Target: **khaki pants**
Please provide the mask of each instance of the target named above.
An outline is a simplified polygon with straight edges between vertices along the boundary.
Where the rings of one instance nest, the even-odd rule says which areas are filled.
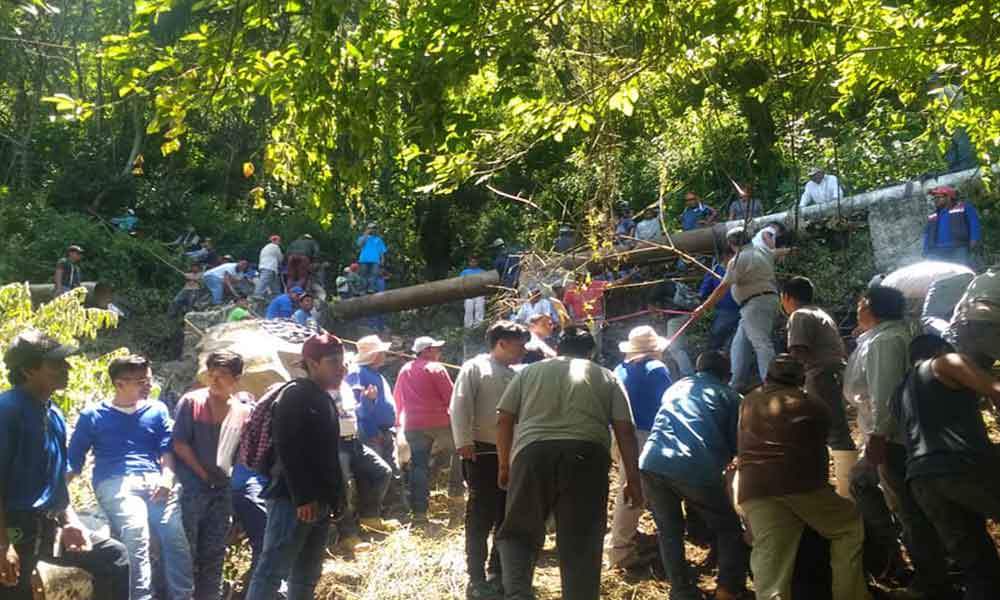
[[[637,529],[644,507],[630,508],[624,498],[625,471],[619,454],[617,443],[613,443],[613,456],[619,467],[619,479],[612,519],[610,545],[608,551],[608,561],[613,566],[629,557],[635,552],[636,548]],[[636,430],[636,436],[640,453],[651,432]]]
[[[813,492],[756,499],[740,504],[752,527],[754,539],[750,562],[754,577],[754,586],[758,600],[791,600],[791,581],[801,535],[806,524],[831,542],[832,596],[834,600],[871,600],[862,570],[862,548],[864,537],[862,521],[853,503],[837,495],[832,488],[826,487]]]

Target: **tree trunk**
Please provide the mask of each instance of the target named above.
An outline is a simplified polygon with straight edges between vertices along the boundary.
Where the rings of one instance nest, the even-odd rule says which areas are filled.
[[[331,305],[331,311],[336,319],[349,319],[411,309],[481,296],[491,295],[499,285],[499,274],[495,271],[488,271],[480,274],[451,278],[340,301]]]

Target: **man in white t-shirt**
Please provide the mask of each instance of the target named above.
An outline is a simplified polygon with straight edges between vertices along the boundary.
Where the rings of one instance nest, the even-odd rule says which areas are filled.
[[[832,202],[836,202],[838,198],[843,199],[844,195],[843,189],[839,184],[838,178],[833,175],[826,174],[822,168],[816,167],[811,167],[808,172],[809,179],[806,183],[798,207],[803,208],[814,204],[818,205]]]
[[[245,278],[249,264],[247,260],[242,259],[237,262],[226,262],[205,272],[203,278],[203,282],[211,293],[213,304],[217,305],[222,303],[226,288],[235,296],[239,295],[233,288],[233,284],[237,281]]]
[[[259,277],[256,284],[254,293],[259,296],[266,294],[276,295],[281,293],[281,284],[279,276],[280,266],[284,257],[280,246],[281,240],[280,235],[271,235],[268,244],[261,249],[258,263]]]

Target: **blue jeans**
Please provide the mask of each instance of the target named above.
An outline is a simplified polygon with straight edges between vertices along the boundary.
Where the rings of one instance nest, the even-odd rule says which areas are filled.
[[[729,351],[731,345],[731,341],[736,331],[740,321],[740,312],[737,310],[725,310],[717,309],[710,330],[709,350],[717,351],[722,350]]]
[[[267,521],[266,501],[260,496],[269,484],[269,479],[246,466],[241,464],[236,464],[233,469],[231,482],[232,500],[234,515],[246,533],[252,552],[251,572],[258,560],[263,547],[263,543]]]
[[[211,489],[196,483],[182,487],[181,502],[184,524],[195,568],[195,600],[217,600],[221,598],[223,569],[226,547],[226,538],[229,530],[232,507],[231,493],[228,487],[220,489]]]
[[[256,283],[254,293],[259,296],[263,295],[266,292],[272,295],[277,295],[281,293],[281,279],[276,271],[269,269],[260,269],[258,279]]]
[[[205,275],[203,278],[203,283],[210,292],[212,297],[213,304],[221,304],[225,293],[224,282],[223,278],[213,275]]]
[[[687,351],[687,346],[684,334],[681,334],[668,346],[667,351],[668,355],[676,365],[677,370],[670,373],[672,381],[677,381],[682,378],[693,375],[695,371]],[[682,316],[675,316],[667,320],[666,327],[666,337],[669,339],[685,324],[686,318]]]
[[[312,600],[315,587],[320,577],[330,528],[329,507],[320,505],[321,518],[311,524],[298,520],[295,507],[289,498],[273,498],[267,502],[268,518],[262,553],[253,574],[246,600],[274,600],[283,580],[288,579],[288,600]]]
[[[719,585],[731,593],[741,593],[745,588],[745,581],[749,566],[749,551],[742,537],[741,524],[722,485],[721,475],[719,485],[713,486],[692,485],[685,482],[648,471],[641,471],[642,486],[659,532],[658,541],[665,571],[670,582],[670,600],[698,600],[702,597],[695,584],[695,580],[685,556],[684,541],[686,521],[681,504],[682,500],[697,512],[717,537],[719,557]]]
[[[366,280],[366,290],[369,292],[374,292],[375,290],[374,284],[379,272],[380,264],[378,263],[371,263],[363,262],[359,264],[359,275]]]
[[[730,385],[738,391],[745,389],[749,384],[752,365],[752,354],[756,354],[756,360],[760,381],[764,381],[768,367],[775,354],[772,336],[774,323],[778,310],[777,295],[770,294],[755,297],[744,304],[740,310],[740,321],[733,339],[731,349],[732,377]]]
[[[184,528],[179,500],[179,486],[163,502],[150,501],[150,497],[155,488],[159,474],[149,474],[145,479],[142,475],[109,478],[98,483],[95,490],[99,505],[109,519],[113,535],[127,547],[130,566],[130,595],[132,600],[151,600],[153,596],[152,572],[149,553],[151,534],[159,540],[161,561],[164,571],[168,600],[187,600],[192,596],[194,586],[192,558]]]
[[[405,431],[406,440],[411,449],[411,465],[409,481],[411,510],[415,514],[426,514],[429,506],[430,482],[430,465],[432,453],[436,444],[450,454],[449,496],[460,496],[464,494],[464,486],[462,480],[461,459],[454,451],[454,445],[450,427]]]

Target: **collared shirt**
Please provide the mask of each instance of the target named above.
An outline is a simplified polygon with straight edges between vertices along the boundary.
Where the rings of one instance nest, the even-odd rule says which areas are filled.
[[[892,397],[897,387],[902,381],[908,369],[908,349],[912,334],[907,324],[899,319],[880,323],[859,337],[857,347],[850,357],[845,372],[843,391],[845,400],[858,408],[858,427],[866,436],[877,434],[902,442],[890,409]]]
[[[564,297],[564,302],[572,311],[573,317],[578,321],[594,318],[599,319],[604,317],[605,311],[604,295],[611,282],[599,279],[595,279],[584,287],[580,286],[566,290]]]
[[[681,379],[664,392],[648,439],[641,452],[640,469],[700,485],[719,485],[724,467],[731,461],[737,450],[737,434],[741,395],[714,376],[706,372],[699,372],[692,376]]]
[[[279,245],[272,242],[264,246],[259,253],[258,267],[261,271],[265,269],[277,272],[283,259],[283,255]]]
[[[471,446],[475,440],[495,445],[497,436],[497,406],[506,388],[515,375],[515,371],[511,367],[498,362],[488,353],[483,353],[465,362],[455,381],[450,404],[451,426],[456,448]]]
[[[370,263],[381,264],[383,255],[387,252],[387,248],[382,238],[377,235],[368,235],[366,239],[364,235],[358,237],[356,243],[360,248],[358,263]],[[362,238],[365,238],[363,245]]]
[[[660,360],[646,356],[619,364],[614,371],[615,376],[621,381],[626,390],[636,427],[640,431],[650,431],[661,404],[661,399],[665,391],[670,387],[672,382],[665,364]]]
[[[742,304],[753,296],[768,292],[777,293],[777,289],[772,252],[752,245],[743,247],[729,263],[727,267],[723,282],[731,285],[730,289],[734,299],[738,304]]]
[[[806,207],[814,204],[818,205],[837,201],[838,197],[842,200],[844,196],[843,190],[839,184],[837,177],[826,173],[818,185],[811,179],[805,183],[803,194],[800,199],[799,206]]]
[[[787,326],[787,347],[792,348],[796,346],[802,346],[808,348],[811,359],[809,363],[805,365],[807,373],[816,372],[825,367],[834,366],[843,367],[846,356],[846,349],[835,322],[825,311],[815,306],[803,306],[789,316]]]
[[[4,493],[3,502],[5,511],[21,511],[64,510],[69,504],[69,496],[65,478],[67,469],[66,450],[66,425],[61,411],[53,404],[43,405],[21,387],[17,386],[0,395],[0,482]]]
[[[148,400],[141,403],[135,412],[129,414],[116,409],[109,400],[84,409],[77,420],[70,440],[68,455],[70,469],[77,474],[82,473],[88,451],[93,450],[95,461],[93,475],[94,486],[105,479],[136,474],[160,472],[160,457],[170,450],[172,425],[167,408],[163,403],[155,400]]]
[[[734,198],[729,205],[728,216],[729,220],[743,220],[747,218],[747,206],[749,203],[750,209],[750,217],[756,217],[762,215],[762,209],[760,201],[755,198],[745,203],[739,198]]]
[[[378,434],[381,430],[393,427],[396,422],[396,414],[395,401],[389,384],[383,375],[368,365],[361,365],[347,373],[345,380],[353,390],[356,400],[356,413],[360,430],[365,437],[372,437]],[[364,391],[370,385],[375,386],[377,396],[373,401],[364,396]]]
[[[523,323],[527,323],[529,318],[536,314],[544,314],[549,315],[554,324],[558,324],[560,320],[558,313],[547,298],[541,298],[533,303],[527,300],[522,304],[515,315],[514,320]]]
[[[726,273],[725,265],[718,264],[713,267],[713,272],[719,276],[718,278],[710,273],[706,273],[699,288],[699,295],[705,300],[715,289],[720,284]],[[733,297],[730,288],[716,306],[716,310],[736,311],[740,308]]]
[[[712,208],[705,205],[699,202],[697,206],[693,207],[686,207],[682,213],[681,218],[682,230],[687,231],[706,226],[700,223],[698,221],[704,221],[711,218],[715,212]]]
[[[405,364],[397,376],[396,383],[393,393],[397,407],[397,424],[401,424],[404,431],[450,427],[450,420],[448,411],[453,391],[453,383],[444,366],[437,362],[433,362],[418,358]]]
[[[511,459],[512,463],[520,451],[535,441],[550,440],[573,440],[593,442],[609,450],[611,442],[610,426],[613,421],[633,423],[633,419],[625,392],[621,384],[610,371],[589,360],[565,357],[557,357],[527,366],[516,375],[507,388],[497,408],[515,417],[516,421]]]
[[[635,238],[639,240],[654,240],[662,234],[662,231],[659,218],[655,218],[642,220],[637,223],[635,230]]]

